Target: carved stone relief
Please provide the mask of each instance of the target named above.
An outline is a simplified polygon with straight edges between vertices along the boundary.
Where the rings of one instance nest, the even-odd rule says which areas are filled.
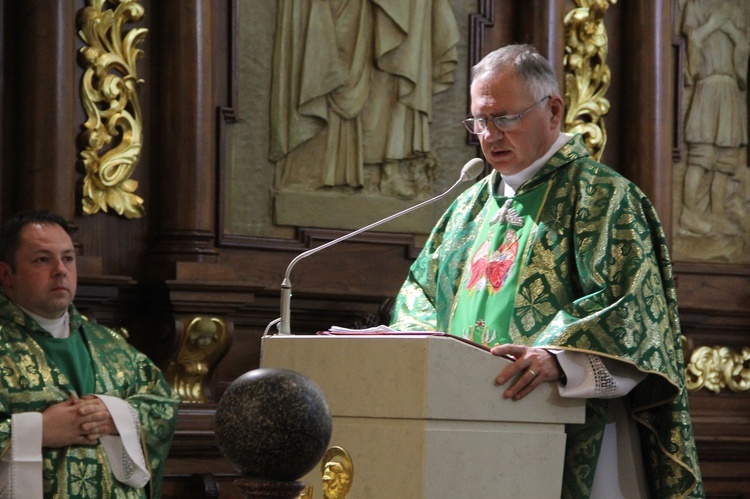
[[[412,5],[408,2],[354,2],[338,0],[281,0],[278,7],[274,51],[271,120],[271,161],[279,164],[278,190],[307,190],[326,188],[365,189],[372,192],[409,199],[431,194],[435,159],[430,147],[429,124],[432,112],[432,94],[448,89],[453,81],[453,71],[458,63],[456,46],[459,41],[459,31],[449,3],[445,0]]]
[[[677,3],[677,30],[684,38],[685,54],[683,80],[683,109],[679,110],[684,123],[683,154],[676,166],[674,186],[676,217],[674,252],[676,259],[698,260],[734,263],[750,263],[750,169],[747,162],[748,122],[747,78],[750,43],[748,24],[750,5],[741,0],[682,0]]]
[[[224,232],[231,235],[294,238],[296,226],[355,229],[409,207],[428,196],[453,185],[462,166],[477,153],[475,144],[467,144],[461,121],[468,110],[468,72],[460,61],[468,60],[469,15],[477,10],[478,0],[443,0],[430,2],[289,0],[274,2],[239,2],[237,52],[237,120],[226,129],[227,151],[223,201],[226,214]],[[388,232],[427,233],[453,198],[448,198],[381,227]],[[297,63],[283,66],[284,77],[275,60],[280,35],[304,48],[310,57],[304,66],[288,46],[285,57]],[[309,35],[305,22],[314,14],[316,32],[328,32],[336,43],[306,45],[302,40]],[[368,92],[363,104],[365,86],[357,77],[357,69],[370,72],[377,81],[377,95]],[[329,143],[340,144],[341,133],[357,132],[351,149],[327,148]],[[355,68],[352,53],[358,49],[380,59],[363,59],[364,68]],[[283,108],[294,120],[280,130],[277,123]],[[336,21],[353,15],[351,31]],[[364,31],[371,32],[370,45],[361,45]],[[283,19],[291,19],[292,27],[277,24]],[[294,90],[301,99],[302,107],[291,97]],[[424,82],[425,68],[429,68],[428,82]],[[356,157],[355,163],[341,158]],[[358,35],[354,27],[363,28]]]
[[[420,3],[328,0],[281,0],[278,4],[274,41],[271,107],[271,140],[269,158],[275,165],[275,208],[276,224],[307,225],[301,201],[307,206],[323,203],[327,204],[342,196],[360,195],[359,202],[374,198],[381,204],[384,199],[411,200],[429,198],[434,192],[438,159],[431,146],[430,131],[434,95],[450,88],[458,62],[459,28],[448,0]]]

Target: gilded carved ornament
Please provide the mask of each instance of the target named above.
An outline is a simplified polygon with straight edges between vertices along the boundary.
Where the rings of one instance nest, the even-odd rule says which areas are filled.
[[[327,450],[320,464],[323,499],[345,499],[349,493],[354,479],[354,466],[350,455],[344,448],[337,446],[333,446]],[[313,499],[313,487],[308,484],[297,499]]]
[[[566,132],[582,134],[587,148],[594,159],[600,160],[605,146],[607,137],[603,117],[609,111],[610,103],[604,96],[610,85],[611,73],[605,62],[608,48],[608,39],[603,19],[610,4],[615,4],[617,0],[575,0],[577,8],[570,11],[564,18],[564,24],[566,44],[564,57],[566,114],[565,119]]]
[[[109,0],[111,4],[117,4],[115,9],[102,10],[108,0],[87,0],[87,6],[79,11],[79,35],[85,44],[79,51],[84,72],[81,85],[82,104],[87,116],[80,138],[84,147],[80,154],[85,171],[82,205],[84,213],[90,215],[111,208],[128,218],[139,218],[144,215],[143,199],[134,193],[139,183],[131,177],[141,154],[142,146],[142,118],[137,90],[143,81],[137,77],[136,62],[142,55],[140,48],[147,32],[145,28],[133,29],[123,34],[123,24],[140,20],[145,10],[136,0]]]
[[[170,363],[165,373],[165,377],[172,387],[181,398],[184,403],[204,403],[208,401],[206,394],[206,385],[212,370],[227,351],[231,343],[231,335],[225,319],[200,317],[184,318],[180,321],[178,346],[176,355]]]
[[[739,353],[727,347],[717,346],[712,347],[702,346],[692,352],[686,373],[686,385],[689,391],[696,391],[702,388],[718,393],[723,389],[727,388],[734,393],[741,393],[750,391],[750,347],[744,347]]]

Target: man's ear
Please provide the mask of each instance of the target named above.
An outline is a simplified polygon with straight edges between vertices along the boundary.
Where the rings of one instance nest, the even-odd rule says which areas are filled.
[[[560,96],[553,95],[551,98],[550,108],[552,112],[552,122],[551,124],[554,129],[559,129],[562,123],[564,114],[564,105],[562,100]]]
[[[6,289],[6,284],[9,280],[13,273],[11,266],[6,262],[0,261],[0,284]]]

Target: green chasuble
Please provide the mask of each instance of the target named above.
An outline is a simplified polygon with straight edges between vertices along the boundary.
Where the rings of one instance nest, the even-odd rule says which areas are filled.
[[[159,370],[147,357],[128,344],[121,335],[109,329],[85,320],[71,304],[69,309],[71,338],[78,337],[83,340],[79,345],[89,349],[82,361],[90,363],[89,370],[93,368],[93,393],[120,398],[132,406],[138,414],[142,437],[141,442],[146,462],[150,469],[151,479],[144,489],[132,488],[117,481],[112,472],[102,445],[83,446],[75,445],[62,448],[43,448],[43,485],[45,498],[134,498],[159,497],[163,465],[167,457],[175,426],[179,398],[175,395]],[[79,393],[65,373],[51,361],[33,337],[46,336],[46,343],[54,339],[43,328],[14,305],[0,291],[0,368],[3,374],[0,378],[0,458],[8,452],[11,444],[11,415],[19,413],[42,412],[51,405],[68,400],[72,396],[81,397],[90,393]],[[88,392],[85,369],[77,373],[68,366],[67,371],[77,377],[83,372],[82,389]]]
[[[516,295],[519,271],[524,266],[516,261],[523,260],[524,252],[543,203],[543,199],[547,192],[543,185],[521,195],[510,198],[492,195],[485,206],[486,213],[469,253],[470,257],[462,269],[463,273],[453,304],[454,308],[450,323],[450,333],[490,347],[509,342],[508,331],[513,310],[513,302]]]
[[[48,334],[43,334],[34,331],[30,331],[31,336],[43,349],[50,364],[58,367],[63,375],[68,379],[77,393],[83,396],[95,393],[95,385],[94,372],[91,359],[85,344],[82,334],[76,330],[72,330],[69,338],[55,338]]]
[[[503,198],[492,191],[499,177],[495,171],[460,195],[437,223],[397,297],[392,325],[397,330],[450,332],[490,346],[503,343],[549,347],[594,354],[632,364],[648,376],[627,395],[634,420],[638,423],[648,483],[652,497],[704,497],[688,404],[675,289],[665,235],[653,205],[639,188],[616,172],[590,158],[579,135],[574,137],[552,156],[549,161],[510,198]],[[604,428],[607,400],[588,398],[586,424],[568,425],[563,497],[580,498],[589,497]],[[508,212],[492,224],[509,199]]]

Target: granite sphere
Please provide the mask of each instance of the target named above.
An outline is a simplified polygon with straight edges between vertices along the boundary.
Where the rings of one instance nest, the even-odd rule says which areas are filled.
[[[332,430],[332,420],[325,396],[319,386],[305,376],[295,371],[278,368],[260,368],[246,373],[231,383],[221,398],[215,416],[215,433],[219,449],[235,468],[247,478],[280,481],[295,481],[313,469],[324,455],[330,441]]]

